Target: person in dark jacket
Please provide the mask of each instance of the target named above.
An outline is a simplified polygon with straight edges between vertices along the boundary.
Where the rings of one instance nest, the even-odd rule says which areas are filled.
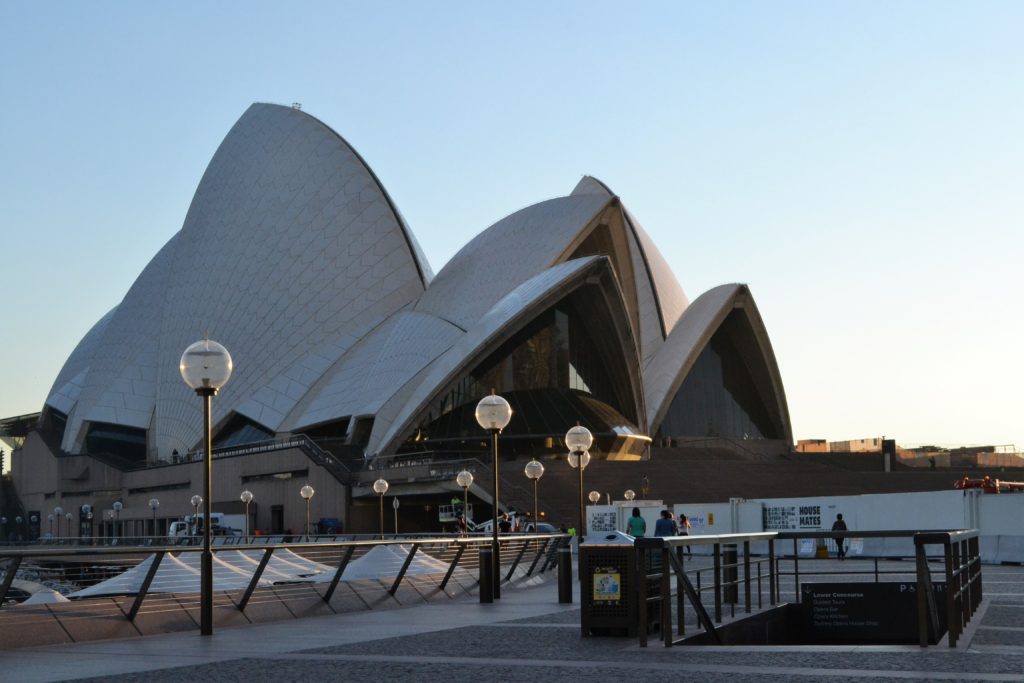
[[[656,522],[654,532],[655,536],[667,537],[675,535],[676,526],[669,510],[661,510],[660,517]]]
[[[839,537],[834,539],[837,549],[837,558],[841,560],[845,558],[845,538]],[[832,527],[832,531],[847,531],[848,529],[841,513],[838,514]]]

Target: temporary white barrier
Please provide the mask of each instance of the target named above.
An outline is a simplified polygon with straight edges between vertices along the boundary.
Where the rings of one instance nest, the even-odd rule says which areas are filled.
[[[919,530],[975,528],[980,530],[982,561],[1024,563],[1024,498],[1024,494],[985,494],[976,490],[966,491],[950,490],[928,492],[747,500],[734,499],[727,503],[677,503],[672,506],[676,514],[685,513],[690,519],[694,534],[748,533],[760,531],[811,531],[830,530],[838,514],[842,514],[848,530]],[[907,556],[914,552],[907,539],[866,539],[850,539],[849,554],[871,556]],[[814,554],[807,546],[797,550],[803,554]]]

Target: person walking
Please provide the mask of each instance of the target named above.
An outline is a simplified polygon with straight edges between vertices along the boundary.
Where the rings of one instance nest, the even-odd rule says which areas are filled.
[[[845,538],[841,537],[834,538],[837,549],[837,558],[842,561],[845,557]],[[836,520],[832,526],[832,531],[847,531],[848,527],[843,519],[843,515],[841,513],[836,515]]]
[[[692,526],[688,518],[684,513],[680,513],[680,518],[679,516],[677,535],[682,536],[688,536]],[[692,548],[687,544],[686,549],[687,555],[692,555]]]
[[[627,522],[626,533],[634,537],[643,537],[646,532],[646,522],[642,517],[638,507],[634,507],[632,511],[632,515]]]
[[[661,510],[660,517],[656,522],[654,531],[654,535],[660,537],[667,537],[675,535],[676,526],[672,518],[672,513],[668,510]]]

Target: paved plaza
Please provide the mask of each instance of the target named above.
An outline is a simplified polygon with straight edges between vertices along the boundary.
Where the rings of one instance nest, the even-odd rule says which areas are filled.
[[[326,680],[481,681],[599,680],[662,681],[825,681],[829,683],[905,680],[965,681],[1024,681],[1024,566],[986,566],[984,572],[985,600],[957,648],[905,646],[753,646],[737,647],[683,646],[666,649],[657,640],[644,650],[632,638],[581,638],[578,585],[574,605],[558,605],[555,581],[532,587],[506,588],[500,601],[484,606],[472,598],[435,602],[414,607],[350,613],[217,630],[213,637],[203,638],[195,632],[14,650],[0,653],[0,670],[4,681],[102,680],[107,681],[181,681]],[[792,600],[792,583],[784,581],[782,599]],[[841,566],[830,561],[825,568]]]

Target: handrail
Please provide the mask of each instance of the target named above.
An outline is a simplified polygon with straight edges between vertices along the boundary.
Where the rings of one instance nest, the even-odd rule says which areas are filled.
[[[917,593],[919,644],[925,648],[929,641],[929,636],[937,634],[939,629],[938,612],[930,572],[927,568],[926,545],[941,545],[943,549],[943,563],[945,583],[945,613],[947,630],[948,646],[953,649],[970,619],[980,605],[983,596],[979,540],[980,535],[977,529],[922,532],[914,536],[918,574]]]
[[[761,560],[751,561],[751,542],[767,542],[769,549],[769,601],[773,606],[776,602],[774,567],[774,546],[778,531],[711,535],[659,537],[642,537],[634,540],[638,580],[634,582],[638,593],[639,626],[638,631],[640,647],[646,647],[648,638],[647,610],[650,602],[660,602],[662,639],[666,648],[681,643],[685,632],[684,597],[689,601],[705,631],[715,643],[722,644],[715,624],[722,622],[723,587],[736,599],[739,585],[744,585],[744,606],[747,613],[752,610],[751,565],[757,566],[758,603],[761,604]],[[700,598],[701,589],[693,587],[685,569],[682,550],[687,546],[711,545],[714,562],[714,621],[709,615]],[[675,573],[679,640],[673,639],[673,628],[671,622],[671,576]],[[737,555],[732,562],[722,562],[722,545],[743,545],[742,566]],[[650,579],[658,579],[658,592],[653,596],[648,593]],[[741,580],[737,569],[744,566],[744,575]],[[595,546],[599,544],[584,544],[580,547]]]
[[[639,580],[635,582],[638,595],[640,647],[647,647],[647,604],[660,601],[664,645],[668,647],[683,641],[672,639],[670,576],[675,573],[679,636],[684,634],[683,606],[685,597],[697,613],[699,621],[714,643],[720,642],[714,623],[721,623],[722,591],[727,588],[732,595],[728,601],[735,606],[738,599],[736,591],[740,585],[744,586],[744,607],[750,613],[752,569],[756,565],[759,606],[761,595],[761,564],[767,560],[769,568],[769,603],[775,605],[780,591],[779,580],[783,576],[775,550],[775,540],[794,540],[793,572],[796,597],[800,596],[799,557],[795,550],[796,541],[805,538],[912,538],[915,547],[918,612],[919,642],[923,648],[936,638],[939,628],[938,610],[935,604],[931,574],[926,545],[942,545],[944,552],[942,562],[946,584],[945,611],[949,646],[953,647],[982,600],[982,586],[979,533],[976,529],[954,529],[950,530],[834,531],[782,531],[696,536],[637,538],[634,542]],[[682,548],[700,545],[713,545],[713,567],[696,570],[697,588],[691,584],[684,562]],[[809,574],[874,574],[877,583],[879,574],[908,574],[908,571],[879,570],[876,559],[874,572],[850,570],[804,573]],[[743,544],[743,558],[722,562],[722,545]],[[767,558],[751,559],[750,543],[767,541],[768,547]],[[701,592],[714,590],[714,620],[707,612],[700,599]],[[700,575],[708,570],[713,572],[714,586],[700,587]],[[652,594],[649,582],[655,580],[658,587]],[[582,543],[581,547],[600,547],[598,543]],[[738,569],[744,567],[743,579],[739,578]]]

